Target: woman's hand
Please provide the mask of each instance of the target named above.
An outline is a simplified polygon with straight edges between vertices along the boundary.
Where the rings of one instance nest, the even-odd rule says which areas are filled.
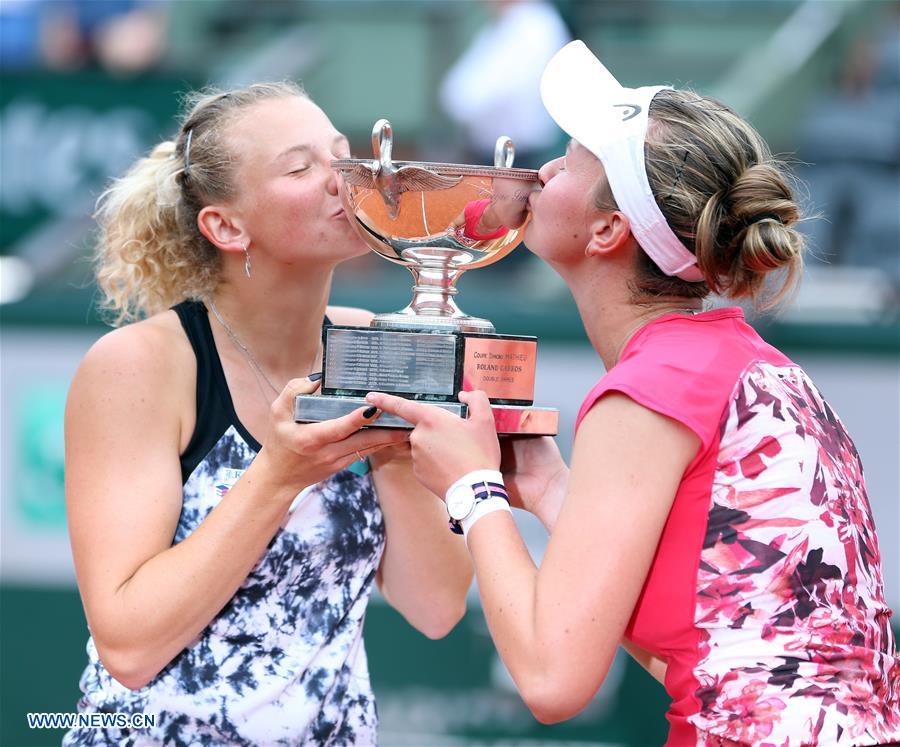
[[[459,400],[469,406],[469,416],[466,420],[431,405],[381,393],[370,393],[365,399],[380,409],[403,418],[415,426],[409,437],[412,450],[414,474],[421,484],[443,499],[451,484],[465,474],[478,469],[498,469],[500,464],[500,449],[488,396],[483,392],[460,392]]]
[[[412,469],[412,460],[411,447],[408,440],[408,433],[406,433],[407,439],[400,443],[385,447],[372,454],[370,461],[372,468],[386,467],[391,470],[395,468],[406,469]]]
[[[504,439],[501,445],[502,460],[501,467],[511,504],[524,509],[538,517],[547,529],[551,530],[563,502],[568,481],[569,469],[562,458],[555,440],[550,437],[523,436]]]
[[[382,429],[361,431],[363,427],[374,422],[379,414],[370,407],[362,407],[342,417],[320,423],[298,424],[294,421],[294,400],[297,395],[313,393],[320,384],[304,379],[294,379],[289,382],[271,407],[268,432],[257,460],[261,460],[268,470],[270,477],[291,490],[296,491],[320,481],[358,460],[385,448],[406,442],[408,434],[404,431]]]

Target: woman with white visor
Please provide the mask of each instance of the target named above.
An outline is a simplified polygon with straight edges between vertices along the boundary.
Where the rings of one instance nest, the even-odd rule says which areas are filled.
[[[703,299],[713,293],[767,305],[787,293],[802,267],[802,238],[794,227],[800,217],[787,176],[754,129],[725,105],[696,94],[664,87],[623,88],[581,42],[572,42],[554,56],[542,77],[542,99],[553,118],[572,138],[565,155],[541,168],[542,190],[531,197],[533,217],[525,236],[528,246],[563,277],[576,300],[586,331],[607,371],[580,408],[570,470],[550,439],[513,441],[499,447],[486,395],[480,392],[461,393],[471,412],[465,421],[419,403],[373,393],[369,402],[417,424],[411,437],[416,474],[433,492],[445,496],[452,524],[463,530],[474,562],[483,606],[497,648],[529,707],[543,723],[569,719],[586,706],[603,682],[620,643],[665,686],[671,697],[669,745],[881,745],[900,740],[900,667],[885,601],[878,543],[858,453],[841,422],[802,369],[759,337],[736,307],[703,311]],[[542,564],[536,569],[509,513],[509,501],[538,515],[552,535]],[[774,298],[762,296],[778,280]]]

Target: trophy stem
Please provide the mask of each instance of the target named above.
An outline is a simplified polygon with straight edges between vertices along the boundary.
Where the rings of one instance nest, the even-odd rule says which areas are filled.
[[[455,285],[463,270],[447,264],[424,263],[415,265],[407,265],[414,277],[413,298],[409,305],[397,312],[376,315],[371,323],[371,327],[383,329],[433,329],[487,333],[492,333],[496,330],[490,321],[467,315],[458,307],[453,297],[459,293]]]

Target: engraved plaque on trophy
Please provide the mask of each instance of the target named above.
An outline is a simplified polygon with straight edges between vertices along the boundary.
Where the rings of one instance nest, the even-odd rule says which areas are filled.
[[[380,391],[431,403],[465,418],[468,408],[456,397],[460,391],[483,389],[490,399],[499,434],[556,435],[558,427],[558,410],[533,406],[537,341],[535,337],[497,334],[490,321],[464,314],[454,301],[457,280],[463,272],[492,264],[516,248],[528,219],[527,200],[537,181],[537,171],[513,168],[514,148],[509,138],[498,139],[494,167],[391,160],[392,130],[388,120],[378,120],[372,132],[374,159],[345,159],[331,162],[342,178],[341,197],[349,219],[368,246],[379,255],[410,270],[415,280],[412,302],[400,311],[376,315],[369,327],[325,326],[323,334],[323,376],[320,394],[298,396],[295,401],[296,422],[318,422],[338,417],[366,404],[364,398],[369,391]],[[384,412],[372,427],[412,427],[408,422]]]

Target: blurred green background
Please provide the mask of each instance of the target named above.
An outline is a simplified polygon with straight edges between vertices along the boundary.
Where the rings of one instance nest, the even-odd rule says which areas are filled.
[[[222,86],[289,77],[300,81],[352,142],[355,156],[368,156],[371,124],[384,116],[394,124],[395,158],[468,162],[477,157],[465,132],[441,106],[440,81],[478,33],[497,21],[498,4],[473,0],[79,0],[0,0],[0,380],[2,384],[0,488],[0,745],[58,745],[61,733],[28,731],[24,713],[74,711],[87,633],[71,567],[64,513],[62,413],[68,382],[82,354],[105,329],[96,315],[90,271],[91,209],[104,183],[158,141],[172,135],[179,93],[211,82]],[[774,318],[757,320],[765,336],[806,367],[851,429],[862,455],[879,532],[889,603],[900,605],[900,458],[900,327],[897,322],[900,276],[900,189],[898,3],[878,0],[561,0],[552,4],[573,38],[583,38],[625,84],[671,83],[719,96],[754,122],[776,151],[793,157],[809,211],[822,216],[806,224],[814,254],[795,304]],[[544,728],[525,709],[496,657],[474,594],[466,618],[445,641],[428,642],[377,598],[369,610],[366,637],[385,745],[658,745],[664,741],[666,696],[659,686],[623,656],[593,704],[572,722]],[[602,374],[567,293],[552,273],[521,248],[508,259],[460,281],[463,309],[492,320],[500,332],[539,335],[538,401],[562,408],[561,447],[568,452],[577,401]],[[411,283],[403,270],[370,255],[340,268],[333,301],[385,311],[405,305]],[[546,538],[532,520],[519,517],[531,550],[539,558]],[[565,142],[558,132],[530,155],[554,156]]]

